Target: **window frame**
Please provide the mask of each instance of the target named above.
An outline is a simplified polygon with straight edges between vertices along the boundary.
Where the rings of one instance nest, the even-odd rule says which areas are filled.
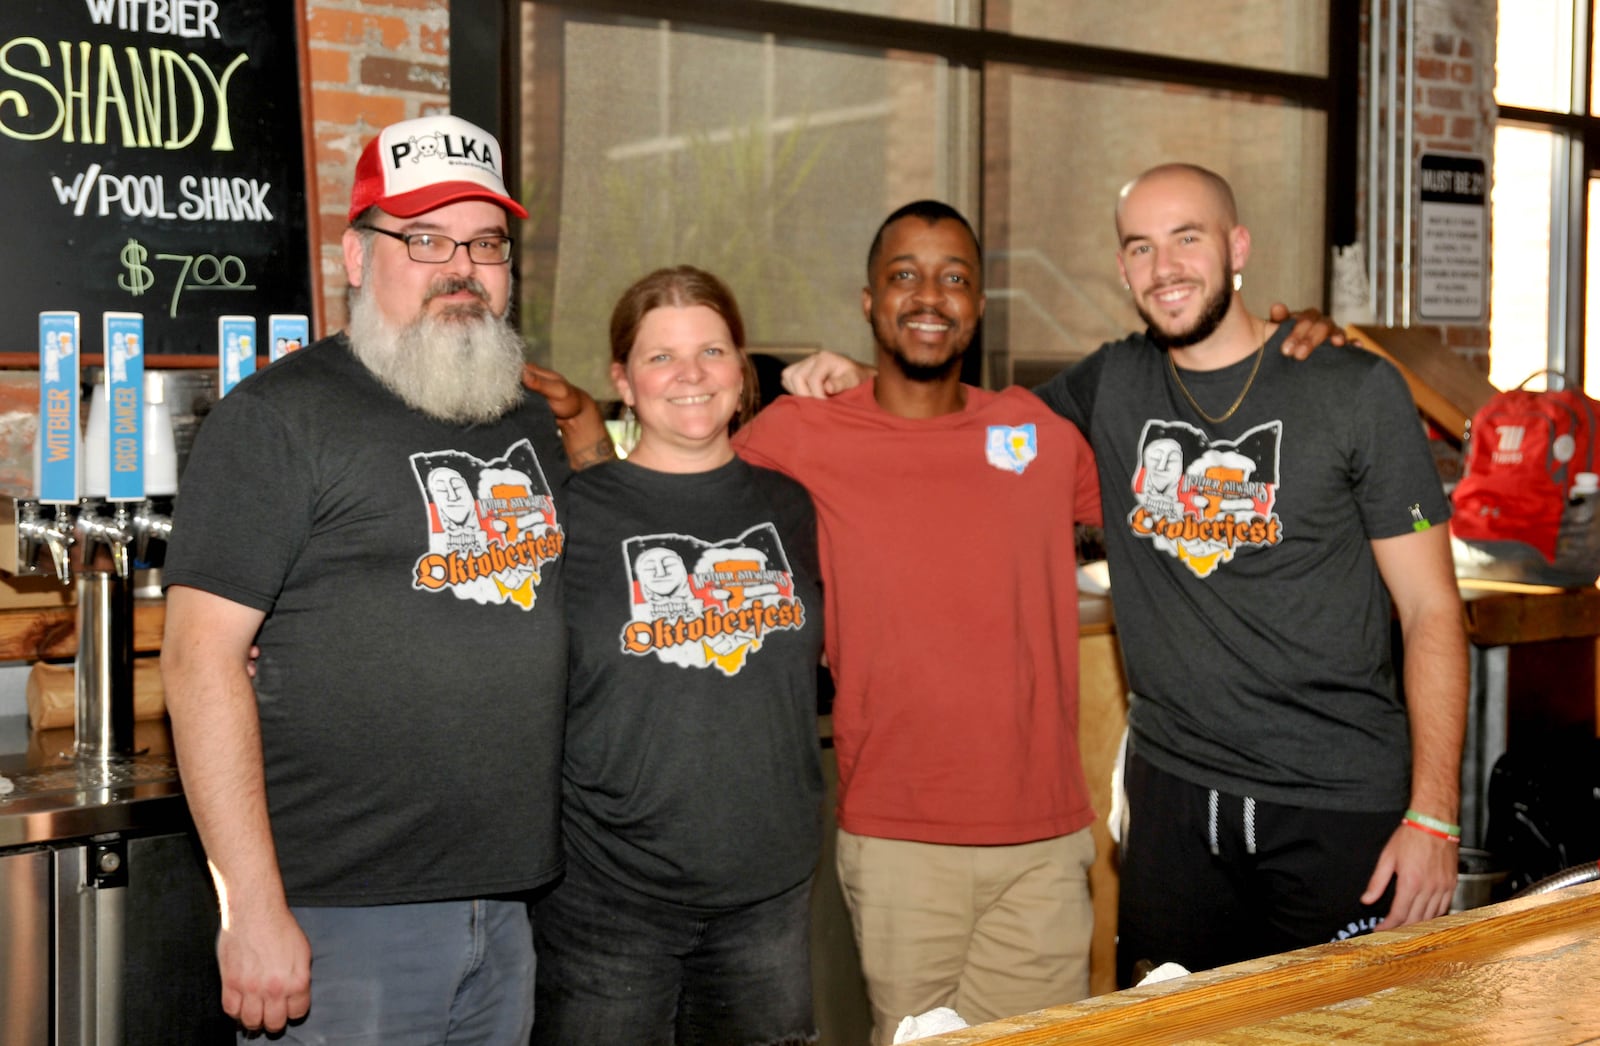
[[[1327,73],[1320,76],[1180,58],[1020,35],[984,27],[986,0],[954,1],[977,25],[967,26],[844,11],[776,0],[460,0],[450,0],[451,108],[459,115],[496,130],[505,146],[508,179],[518,179],[515,133],[519,123],[515,74],[519,64],[518,14],[523,4],[536,3],[587,18],[650,19],[703,28],[770,34],[782,43],[817,43],[851,50],[910,53],[934,57],[974,73],[978,84],[971,108],[973,114],[975,227],[984,235],[983,167],[987,159],[983,124],[985,71],[992,63],[1095,79],[1171,84],[1258,97],[1326,114],[1324,252],[1355,241],[1359,166],[1359,78],[1348,74],[1359,63],[1361,0],[1328,0]],[[967,359],[967,380],[976,381],[982,364],[980,352]],[[1326,309],[1333,268],[1326,265],[1322,295]]]
[[[1565,373],[1576,388],[1583,388],[1589,369],[1585,354],[1587,243],[1590,236],[1600,235],[1600,229],[1591,229],[1588,202],[1588,181],[1600,177],[1600,117],[1593,113],[1591,81],[1596,75],[1593,57],[1596,0],[1574,1],[1569,111],[1547,110],[1495,103],[1495,122],[1544,131],[1565,142],[1565,157],[1555,157],[1551,187],[1550,272],[1547,366]]]

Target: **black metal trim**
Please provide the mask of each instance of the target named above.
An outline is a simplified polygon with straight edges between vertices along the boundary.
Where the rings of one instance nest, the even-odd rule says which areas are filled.
[[[508,63],[504,47],[508,38],[515,39],[515,33],[508,33],[510,9],[504,0],[451,0],[449,21],[450,37],[449,69],[451,109],[453,113],[482,127],[494,130],[504,143],[510,125],[510,113],[506,104]]]
[[[1325,239],[1327,248],[1352,244],[1358,237],[1358,189],[1360,182],[1359,132],[1360,128],[1360,76],[1353,72],[1359,68],[1361,0],[1331,0],[1328,23],[1327,68],[1334,73],[1351,72],[1334,78],[1333,103],[1329,108],[1326,139],[1325,205],[1327,216]],[[1331,288],[1332,268],[1329,264],[1325,281]]]
[[[775,0],[742,0],[736,3],[694,3],[689,0],[539,0],[587,14],[656,19],[706,27],[764,33],[801,42],[819,42],[858,51],[909,51],[938,55],[959,66],[980,68],[989,63],[1008,63],[1097,77],[1154,81],[1274,97],[1308,108],[1331,109],[1336,99],[1333,79],[1016,35],[1000,31],[826,9]]]
[[[992,30],[822,8],[779,0],[451,0],[451,106],[455,112],[496,131],[507,144],[515,139],[518,12],[523,4],[537,2],[585,20],[648,19],[715,30],[769,34],[791,45],[822,45],[849,52],[878,55],[889,52],[932,55],[980,72],[994,64],[1014,65],[1035,73],[1110,81],[1176,84],[1326,112],[1328,118],[1325,169],[1325,247],[1347,242],[1355,237],[1358,166],[1359,78],[1356,74],[1361,0],[1330,0],[1327,75],[1315,76],[1087,45]],[[507,163],[512,165],[516,150],[508,148]]]
[[[1581,134],[1600,127],[1600,118],[1579,114],[1559,112],[1504,105],[1498,105],[1497,110],[1498,122],[1550,127]]]

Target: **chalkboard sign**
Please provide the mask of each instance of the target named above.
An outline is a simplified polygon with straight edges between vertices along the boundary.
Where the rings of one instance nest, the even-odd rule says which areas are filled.
[[[80,310],[85,331],[98,331],[100,312],[135,311],[145,314],[148,352],[159,354],[215,353],[220,314],[312,313],[296,3],[288,0],[3,0],[0,4],[0,265],[7,286],[0,298],[1,350],[22,351],[35,344],[39,311]]]

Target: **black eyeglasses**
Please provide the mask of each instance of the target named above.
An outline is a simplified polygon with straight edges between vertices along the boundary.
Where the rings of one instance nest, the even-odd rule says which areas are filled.
[[[460,241],[435,233],[401,233],[365,224],[356,228],[381,234],[400,241],[405,244],[409,258],[414,261],[429,264],[445,264],[453,258],[458,248],[466,247],[470,261],[478,265],[493,265],[506,264],[510,259],[514,242],[513,237],[497,235],[475,237],[468,241]]]

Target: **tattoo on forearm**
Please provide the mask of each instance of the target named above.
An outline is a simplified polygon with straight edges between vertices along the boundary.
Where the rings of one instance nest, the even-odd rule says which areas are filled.
[[[592,466],[616,459],[615,448],[608,435],[588,447],[580,449],[570,449],[568,453],[570,466],[575,470],[582,470]]]

